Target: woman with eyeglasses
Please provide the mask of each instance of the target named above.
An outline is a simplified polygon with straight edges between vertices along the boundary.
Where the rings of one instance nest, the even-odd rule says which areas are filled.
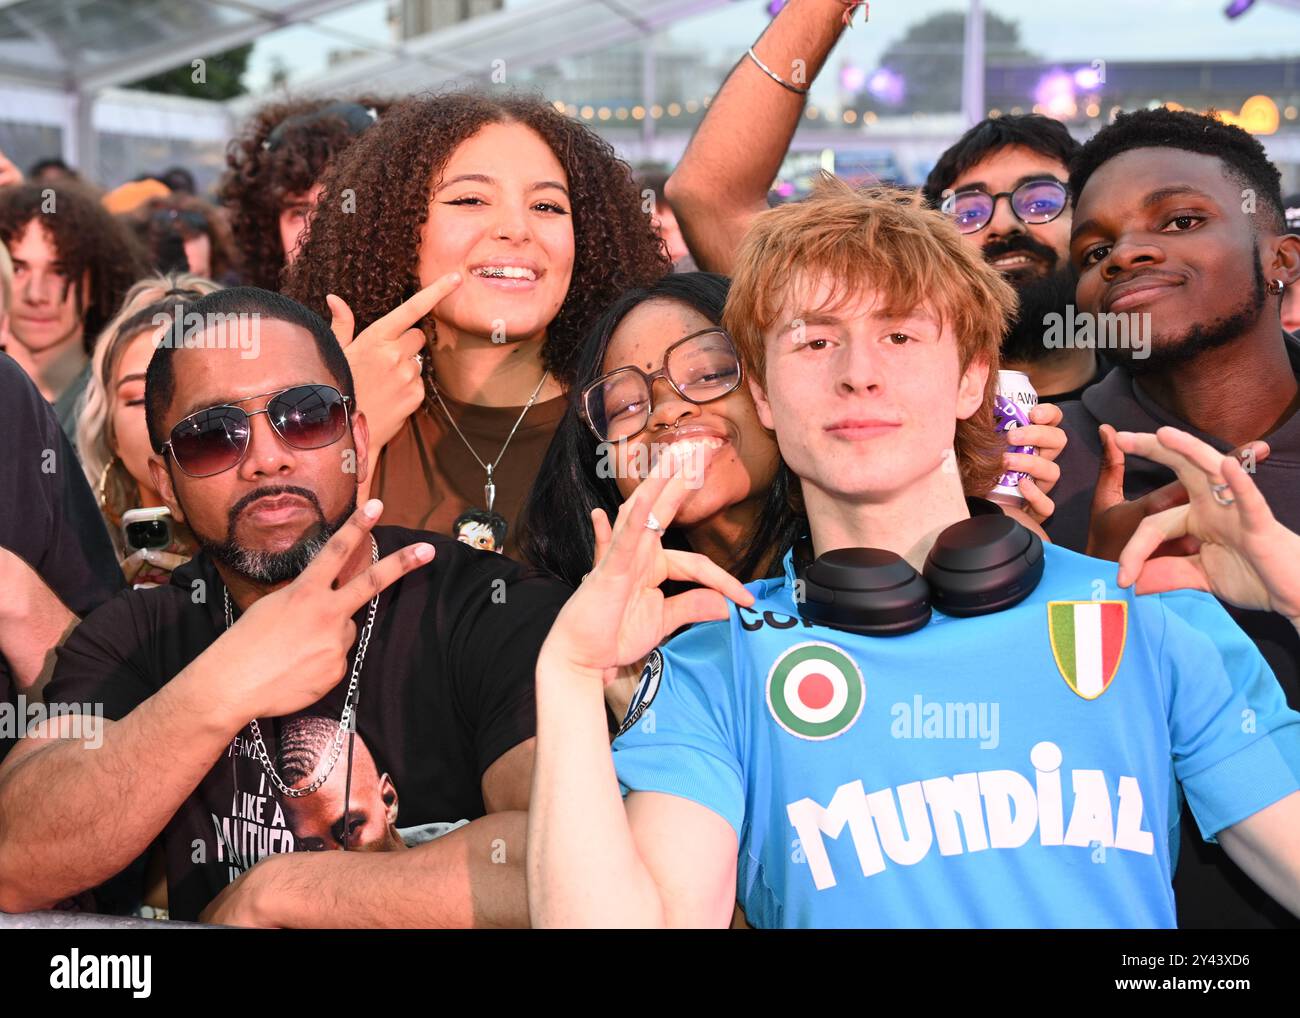
[[[466,509],[495,512],[507,524],[504,553],[515,555],[518,513],[565,408],[581,345],[594,320],[621,292],[661,277],[670,267],[628,167],[604,140],[540,99],[463,93],[408,100],[395,106],[349,148],[326,175],[319,207],[284,291],[332,320],[354,374],[358,403],[370,425],[370,456],[375,468],[369,494],[382,498],[387,523],[449,534]]]
[[[591,568],[595,550],[589,514],[600,507],[613,519],[658,454],[654,446],[677,447],[677,456],[709,448],[708,470],[680,508],[664,545],[700,551],[745,580],[764,575],[784,534],[755,531],[765,504],[783,505],[789,492],[774,438],[759,422],[731,341],[719,325],[729,281],[718,274],[696,272],[673,274],[622,295],[597,321],[581,353],[574,397],[550,447],[525,507],[520,540],[523,557],[576,586]]]
[[[690,490],[663,540],[664,547],[700,552],[746,583],[773,574],[803,526],[796,495],[772,434],[761,426],[733,344],[720,324],[730,282],[723,276],[700,272],[673,274],[622,295],[596,323],[580,355],[573,395],[524,507],[519,541],[522,557],[576,587],[591,568],[596,553],[590,513],[600,507],[612,521],[660,454],[682,456]],[[1064,444],[1060,409],[1047,403],[1034,409],[1031,426],[1013,433],[1015,444],[1036,445],[1040,455],[1006,453],[1008,467],[1031,474],[1020,485],[1029,503],[1026,512],[1007,510],[1035,529],[1055,508],[1047,494],[1060,475],[1054,461]],[[630,669],[606,690],[611,717],[621,718],[640,669]],[[707,465],[692,479],[691,468],[707,456]]]
[[[192,557],[196,545],[183,526],[162,515],[137,514],[141,521],[126,532],[131,520],[123,520],[131,511],[162,508],[164,502],[153,487],[147,465],[151,451],[144,410],[145,375],[160,329],[168,328],[177,308],[221,287],[199,275],[170,275],[145,278],[129,289],[122,307],[97,338],[85,405],[78,423],[77,444],[82,466],[96,494],[127,581],[138,586],[165,584],[172,570]]]

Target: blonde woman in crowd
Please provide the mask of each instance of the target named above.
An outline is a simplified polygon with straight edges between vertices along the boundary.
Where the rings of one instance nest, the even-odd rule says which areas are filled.
[[[163,501],[153,488],[147,465],[151,450],[146,426],[144,404],[145,374],[160,331],[169,328],[175,309],[219,288],[217,283],[196,275],[173,274],[142,279],[129,290],[121,309],[99,336],[95,346],[85,406],[78,425],[77,446],[82,464],[98,500],[127,580],[139,586],[166,583],[171,571],[192,557],[196,547],[185,526],[169,519],[171,539],[164,548],[128,546],[123,530],[123,516],[132,509],[162,507]]]

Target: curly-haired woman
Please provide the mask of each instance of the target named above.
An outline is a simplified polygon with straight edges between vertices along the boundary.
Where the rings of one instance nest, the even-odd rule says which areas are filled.
[[[601,138],[539,99],[458,94],[411,99],[396,106],[341,157],[326,174],[321,201],[285,290],[317,311],[333,314],[335,328],[347,346],[362,408],[371,422],[372,459],[382,446],[370,492],[384,499],[386,523],[445,532],[466,508],[494,509],[512,525],[565,408],[564,392],[574,379],[582,338],[600,313],[624,290],[659,279],[670,267],[627,167]],[[514,534],[507,531],[506,554],[514,554]]]
[[[163,501],[154,488],[147,465],[152,452],[145,420],[144,397],[145,375],[160,329],[170,328],[175,309],[221,287],[197,275],[177,274],[144,278],[127,291],[121,310],[107,325],[96,342],[84,409],[78,423],[76,445],[86,475],[95,492],[127,580],[136,584],[164,583],[172,569],[191,558],[195,545],[184,526],[172,524],[172,545],[162,549],[134,549],[126,547],[122,532],[122,517],[129,509],[162,507]]]
[[[320,179],[327,166],[386,110],[390,102],[372,97],[361,97],[350,102],[315,99],[274,103],[261,107],[248,121],[240,135],[227,148],[227,171],[219,189],[219,199],[230,213],[230,224],[239,253],[242,279],[249,284],[278,291],[284,268],[293,261],[302,232],[320,194]]]

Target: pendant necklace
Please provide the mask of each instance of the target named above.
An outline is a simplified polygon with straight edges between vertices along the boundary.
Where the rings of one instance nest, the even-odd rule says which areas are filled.
[[[539,394],[549,375],[549,369],[544,373],[511,430],[496,459],[491,463],[485,463],[478,455],[449,411],[441,396],[436,384],[432,384],[432,392],[443,412],[462,442],[486,474],[486,482],[484,486],[484,494],[487,510],[492,512],[496,493],[494,478],[494,472],[504,456],[510,443],[526,415],[536,401]]]

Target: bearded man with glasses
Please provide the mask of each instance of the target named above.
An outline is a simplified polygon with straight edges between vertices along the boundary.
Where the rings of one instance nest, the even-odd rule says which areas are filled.
[[[928,201],[951,218],[961,234],[1015,288],[1019,307],[1004,336],[1001,349],[1003,368],[1026,372],[1040,397],[1059,404],[1074,400],[1109,371],[1109,364],[1095,348],[1048,345],[1049,324],[1054,318],[1069,319],[1078,277],[1069,260],[1071,213],[1068,185],[1068,165],[1079,146],[1062,123],[1036,113],[987,119],[974,126],[941,155],[922,188]]]
[[[124,593],[93,613],[64,645],[47,696],[95,707],[32,728],[0,771],[0,910],[23,911],[46,907],[115,876],[160,837],[167,861],[170,912],[174,918],[271,926],[527,925],[522,843],[531,777],[534,727],[533,669],[540,645],[565,596],[565,588],[498,555],[485,554],[445,536],[374,525],[383,508],[376,499],[357,510],[357,486],[367,477],[367,424],[355,407],[349,364],[328,325],[301,304],[267,291],[233,287],[194,302],[185,320],[208,323],[200,334],[158,347],[147,370],[146,403],[153,482],[176,518],[188,523],[202,551],[163,587]],[[363,781],[347,779],[367,747],[376,767],[402,789],[403,840],[395,853],[302,851],[288,818],[343,773],[340,844],[370,821]],[[335,733],[288,778],[278,769],[283,731],[303,716],[330,721]]]

